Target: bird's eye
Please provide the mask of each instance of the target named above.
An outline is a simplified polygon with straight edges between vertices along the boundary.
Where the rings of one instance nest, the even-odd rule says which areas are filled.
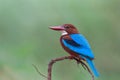
[[[71,28],[69,26],[65,26],[66,29]]]

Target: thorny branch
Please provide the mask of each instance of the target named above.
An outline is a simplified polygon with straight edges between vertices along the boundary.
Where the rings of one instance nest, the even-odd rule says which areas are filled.
[[[71,56],[63,56],[65,57],[56,58],[51,60],[48,65],[48,75],[46,76],[39,72],[39,71],[35,65],[33,65],[37,72],[42,76],[46,78],[48,79],[46,80],[51,80],[52,70],[52,68],[53,64],[57,62],[57,61],[61,61],[66,59],[75,60],[76,60],[77,64],[81,64],[82,65],[84,69],[88,71],[92,77],[92,80],[94,80],[94,76],[87,65],[86,65],[85,61],[84,63],[82,59]]]

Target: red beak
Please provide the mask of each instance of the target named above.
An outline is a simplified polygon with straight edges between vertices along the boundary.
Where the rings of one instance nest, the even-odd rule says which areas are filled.
[[[58,31],[63,31],[64,29],[64,27],[60,26],[52,26],[54,27],[50,27],[50,29]]]

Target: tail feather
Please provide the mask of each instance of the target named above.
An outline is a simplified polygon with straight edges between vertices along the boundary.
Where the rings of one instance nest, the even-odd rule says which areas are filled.
[[[91,61],[93,60],[87,59],[86,60],[90,68],[96,77],[99,77],[99,73],[95,67],[94,63]]]

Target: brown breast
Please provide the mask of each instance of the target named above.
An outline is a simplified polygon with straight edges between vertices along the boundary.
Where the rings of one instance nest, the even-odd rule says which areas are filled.
[[[60,37],[60,42],[64,50],[66,51],[71,55],[77,57],[79,57],[79,55],[68,48],[63,44],[62,39],[67,39],[71,40],[70,36],[68,35],[64,35]]]

